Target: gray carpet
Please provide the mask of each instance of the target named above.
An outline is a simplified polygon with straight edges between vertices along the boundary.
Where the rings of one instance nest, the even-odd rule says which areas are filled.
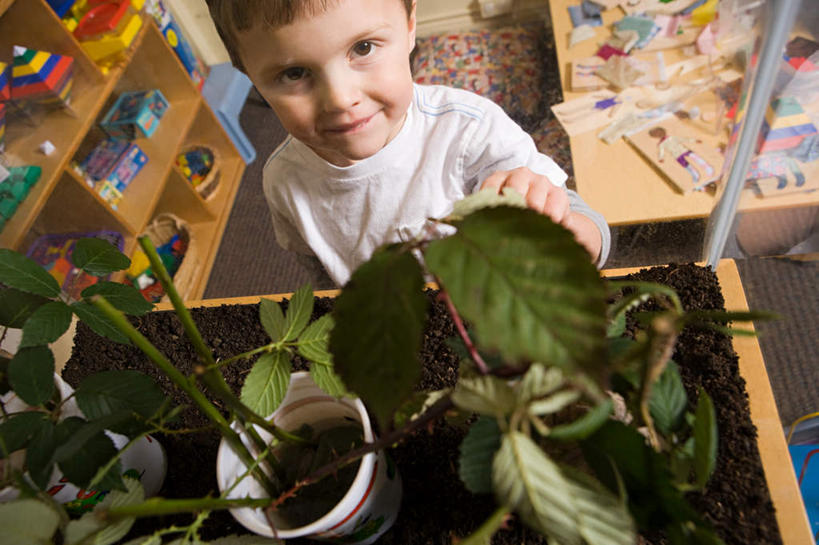
[[[325,274],[307,269],[290,253],[283,250],[276,242],[272,227],[269,210],[262,191],[262,172],[264,164],[270,154],[285,139],[286,133],[273,112],[261,99],[254,89],[250,94],[240,116],[240,124],[256,149],[257,157],[245,170],[223,236],[204,295],[205,298],[216,298],[292,292],[308,281],[316,290],[334,287],[334,283]]]

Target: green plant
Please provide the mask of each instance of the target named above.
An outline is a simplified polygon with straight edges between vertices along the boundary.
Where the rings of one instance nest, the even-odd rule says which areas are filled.
[[[684,498],[684,492],[703,487],[715,465],[717,431],[710,397],[700,392],[693,412],[671,356],[678,333],[686,326],[722,327],[728,321],[760,318],[760,313],[684,313],[674,292],[661,285],[605,282],[570,233],[543,216],[523,208],[514,194],[497,196],[482,192],[459,203],[450,217],[435,221],[458,228],[455,234],[439,240],[421,239],[384,247],[356,271],[335,302],[332,315],[309,324],[313,298],[308,286],[295,292],[285,314],[272,300],[260,303],[260,319],[272,342],[261,348],[216,362],[147,240],[140,240],[200,358],[196,374],[183,377],[127,320],[106,293],[90,294],[95,313],[78,314],[100,333],[115,331],[141,348],[212,421],[267,490],[271,498],[170,500],[115,497],[118,503],[99,509],[89,539],[98,539],[112,521],[133,521],[133,517],[194,510],[200,513],[189,527],[170,529],[192,543],[209,509],[249,506],[277,509],[284,499],[371,451],[389,447],[430,421],[457,412],[473,420],[461,448],[460,475],[471,492],[495,494],[499,508],[465,543],[485,543],[511,512],[558,544],[633,544],[637,529],[663,529],[672,543],[721,543]],[[356,448],[287,486],[281,481],[271,449],[254,431],[256,425],[283,441],[302,444],[311,440],[274,427],[263,418],[282,401],[290,371],[290,356],[297,352],[312,362],[311,373],[319,385],[337,396],[349,391],[361,397],[381,423],[382,438]],[[460,335],[454,345],[463,357],[457,384],[452,390],[420,394],[414,391],[420,372],[418,358],[428,301],[423,292],[425,273],[434,278]],[[0,252],[0,281],[14,289],[56,299],[55,291],[38,292],[42,277],[10,251]],[[232,395],[219,370],[239,359],[258,357],[239,397]],[[623,338],[627,313],[651,298],[662,306],[661,312],[635,314],[643,326],[632,338]],[[174,411],[161,405],[139,414],[140,428],[163,431]],[[35,338],[54,337],[40,334],[43,325],[27,325],[46,304],[39,299],[37,309],[16,321]],[[563,460],[569,449],[582,452],[593,475]],[[244,450],[229,422],[250,434],[254,448]],[[217,411],[204,392],[220,400],[228,415]],[[11,377],[19,364],[4,363]],[[100,483],[100,468],[91,482]]]

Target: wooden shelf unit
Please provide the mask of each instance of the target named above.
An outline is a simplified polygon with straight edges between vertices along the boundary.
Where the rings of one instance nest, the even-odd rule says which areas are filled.
[[[7,117],[6,156],[11,166],[36,165],[43,169],[41,177],[0,233],[0,246],[25,253],[40,235],[107,229],[120,232],[125,240],[125,253],[130,255],[136,247],[136,239],[158,213],[172,213],[191,225],[193,236],[192,248],[200,265],[186,298],[199,298],[203,293],[245,165],[230,139],[153,22],[145,15],[143,27],[123,62],[105,73],[94,63],[44,0],[0,0],[0,61],[11,62],[14,44],[70,56],[75,59],[75,78],[70,110],[36,112],[31,122]],[[71,166],[80,162],[106,135],[97,124],[122,92],[158,88],[170,104],[156,132],[149,138],[139,138],[134,141],[148,156],[147,164],[123,192],[123,197],[116,210],[103,200]],[[218,187],[206,201],[200,196],[175,165],[177,152],[193,144],[205,144],[218,153],[220,175]],[[46,139],[57,149],[47,157],[37,150]]]

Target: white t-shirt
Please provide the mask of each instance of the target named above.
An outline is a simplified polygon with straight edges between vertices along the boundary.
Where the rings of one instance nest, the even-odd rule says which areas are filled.
[[[271,155],[264,168],[263,187],[270,208],[277,241],[285,249],[316,256],[334,281],[343,286],[356,267],[366,261],[378,247],[386,243],[410,240],[419,233],[428,218],[439,218],[449,214],[454,203],[479,188],[484,179],[494,172],[526,166],[534,172],[545,175],[557,186],[564,186],[567,175],[552,159],[538,152],[532,139],[493,102],[471,92],[447,87],[414,85],[414,97],[403,126],[397,135],[378,153],[347,167],[339,167],[327,162],[298,140],[289,136]],[[574,192],[570,192],[570,207],[592,218],[601,230],[604,246],[599,261],[601,265],[607,256],[610,238],[608,227],[602,217],[591,210]]]

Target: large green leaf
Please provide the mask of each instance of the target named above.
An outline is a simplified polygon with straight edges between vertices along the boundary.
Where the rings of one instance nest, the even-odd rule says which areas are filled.
[[[127,491],[114,490],[108,493],[105,497],[95,508],[93,512],[86,513],[79,519],[70,521],[66,528],[65,537],[65,545],[109,545],[118,541],[126,535],[135,521],[135,517],[127,517],[110,522],[99,516],[100,511],[111,508],[137,504],[144,501],[145,495],[142,486],[138,480],[125,477],[124,482]]]
[[[291,365],[288,353],[284,351],[275,351],[270,353],[263,354],[256,362],[245,380],[241,393],[241,401],[255,412],[264,416],[269,415],[275,411],[283,400],[289,385]]]
[[[29,347],[43,345],[56,341],[70,326],[72,315],[71,307],[60,301],[52,301],[41,306],[32,314],[23,327],[23,333],[20,347]]]
[[[490,416],[506,415],[511,413],[516,405],[516,395],[514,390],[505,380],[492,376],[481,376],[473,378],[459,380],[453,393],[452,400],[459,408]]]
[[[370,260],[357,269],[335,302],[333,313],[334,325],[329,344],[336,372],[340,375],[345,385],[364,399],[375,416],[384,424],[395,409],[411,394],[420,374],[418,355],[421,344],[428,300],[422,291],[423,278],[420,266],[412,255],[396,246],[379,249]]]
[[[104,240],[96,238],[84,238],[77,241],[71,257],[74,265],[89,274],[95,276],[105,276],[116,271],[126,269],[130,266],[130,259],[119,251],[116,247]]]
[[[576,507],[579,532],[587,544],[602,545],[633,545],[636,541],[636,532],[633,520],[628,510],[626,503],[603,487],[600,483],[591,477],[569,466],[560,466],[569,485],[573,502]]]
[[[427,266],[439,279],[463,317],[472,323],[482,345],[500,350],[507,360],[523,359],[568,367],[578,364],[588,367],[598,367],[604,362],[605,348],[606,310],[604,285],[586,250],[575,241],[572,233],[534,211],[505,207],[480,210],[456,224],[458,231],[454,236],[431,242],[425,254]]]
[[[310,373],[311,377],[319,388],[328,394],[335,397],[342,397],[350,395],[339,376],[334,371],[331,365],[315,363],[310,366]]]
[[[480,416],[471,426],[460,446],[459,467],[459,475],[468,490],[475,494],[492,493],[492,467],[493,459],[501,443],[501,432],[495,418]]]
[[[59,423],[56,432],[56,439],[57,445],[62,445],[54,453],[58,466],[68,480],[72,483],[82,488],[87,487],[101,467],[108,463],[118,453],[112,441],[94,422],[86,422],[82,419],[77,417],[69,417]],[[121,464],[118,460],[96,488],[100,490],[117,489],[124,489],[121,476]],[[64,449],[70,440],[79,444],[74,448]],[[85,440],[78,442],[78,437]]]
[[[301,355],[310,361],[319,363],[328,364],[332,364],[332,357],[328,349],[330,333],[334,326],[334,322],[331,314],[326,314],[309,325],[303,332],[299,338],[298,343],[298,350]]]
[[[0,326],[4,326],[14,328],[22,328],[28,318],[41,306],[51,300],[38,295],[29,293],[12,288],[0,289]]]
[[[134,370],[113,370],[99,372],[84,379],[76,389],[75,397],[80,408],[87,419],[92,420],[104,417],[124,410],[140,415],[146,419],[154,416],[165,401],[165,395],[150,377]],[[118,425],[110,426],[111,431],[130,435],[134,430],[133,422],[126,421]]]
[[[130,341],[126,335],[118,330],[114,325],[101,311],[91,304],[82,301],[71,304],[72,311],[76,314],[78,318],[98,334],[116,342],[124,344],[130,344]]]
[[[715,412],[712,400],[704,390],[700,388],[695,417],[695,421],[693,433],[694,439],[694,462],[697,484],[700,488],[705,486],[715,467],[718,451],[718,432]]]
[[[134,287],[114,282],[104,281],[100,281],[84,289],[81,295],[85,298],[89,298],[95,295],[102,295],[112,305],[124,313],[137,316],[141,316],[152,310],[154,305],[146,300],[140,292]]]
[[[285,332],[285,319],[284,314],[278,302],[271,300],[262,298],[260,301],[259,311],[260,315],[260,321],[265,331],[270,337],[272,342],[278,342],[283,340]]]
[[[556,463],[549,458],[528,436],[516,431],[511,431],[503,436],[501,446],[494,459],[492,475],[493,486],[500,503],[508,506],[519,515],[526,524],[538,531],[556,540],[563,545],[580,545],[582,541],[578,526],[577,509],[572,500],[571,487]]]
[[[664,435],[677,430],[682,422],[688,402],[687,395],[675,363],[669,361],[659,378],[653,386],[649,403],[649,410],[655,425]]]
[[[18,351],[9,364],[9,380],[12,387],[19,397],[29,405],[36,406],[48,400],[54,392],[54,374],[55,366],[53,354],[47,346],[36,346],[28,348],[23,348]]]
[[[22,291],[47,297],[57,297],[61,292],[60,287],[56,280],[36,262],[16,252],[6,249],[0,249],[0,283],[18,289]]]
[[[291,341],[297,338],[302,332],[309,321],[311,316],[314,303],[314,298],[310,284],[306,284],[298,289],[292,296],[289,302],[285,318],[284,331],[284,341]]]
[[[60,521],[59,514],[50,506],[41,501],[34,499],[24,499],[0,504],[0,528],[2,528],[2,542],[6,544],[25,545],[47,545],[52,543],[52,537],[57,529]]]
[[[38,432],[47,417],[45,413],[37,412],[25,412],[12,416],[0,424],[0,458],[5,458],[11,453],[15,451],[26,447],[27,445]]]

